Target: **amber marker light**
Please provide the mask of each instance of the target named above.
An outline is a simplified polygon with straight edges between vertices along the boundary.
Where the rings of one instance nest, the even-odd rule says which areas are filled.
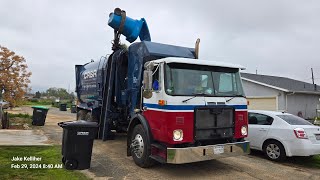
[[[158,105],[162,106],[166,105],[166,101],[164,100],[159,100],[158,103]]]

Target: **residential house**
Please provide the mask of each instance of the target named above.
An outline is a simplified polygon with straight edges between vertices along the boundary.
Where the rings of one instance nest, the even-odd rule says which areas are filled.
[[[242,73],[241,74],[244,90],[248,100],[248,109],[270,110],[281,111],[285,111],[289,113],[301,116],[305,118],[312,118],[317,116],[317,112],[320,112],[320,86],[305,82],[283,77],[256,74]]]

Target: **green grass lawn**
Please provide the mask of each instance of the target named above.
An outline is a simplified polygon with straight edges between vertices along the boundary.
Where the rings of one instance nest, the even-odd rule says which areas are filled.
[[[89,179],[84,175],[77,171],[71,171],[61,168],[61,146],[45,146],[41,147],[37,146],[22,146],[20,147],[0,147],[0,179],[54,179],[52,180],[61,179]],[[19,162],[15,162],[11,161],[12,157],[16,157],[17,156],[21,157],[28,156],[42,157],[41,161],[31,161],[29,162],[25,161]],[[19,164],[21,168],[11,168],[12,164]],[[26,164],[26,167],[22,168],[22,164]],[[44,168],[43,163],[48,167]],[[49,168],[52,164],[53,168]],[[36,164],[38,165],[31,165]]]
[[[296,161],[297,164],[300,164],[307,167],[318,168],[320,168],[320,155],[315,155],[317,156],[313,156],[312,158],[299,157]]]
[[[23,105],[33,106],[42,105],[46,105],[44,106],[48,105],[52,105],[52,101],[50,100],[40,100],[38,101],[25,101]]]

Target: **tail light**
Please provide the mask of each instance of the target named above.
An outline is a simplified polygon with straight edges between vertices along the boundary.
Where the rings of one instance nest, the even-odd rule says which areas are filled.
[[[296,128],[295,127],[294,132],[297,138],[302,139],[308,139],[308,137],[304,129],[302,128]]]

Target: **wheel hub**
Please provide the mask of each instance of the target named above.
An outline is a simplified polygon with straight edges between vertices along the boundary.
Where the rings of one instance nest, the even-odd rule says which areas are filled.
[[[143,156],[144,148],[144,142],[142,136],[139,134],[138,133],[132,141],[131,148],[132,146],[133,151],[138,158],[141,158]]]
[[[268,156],[272,159],[276,159],[279,158],[280,154],[280,148],[275,144],[269,144],[266,148],[266,152]]]

